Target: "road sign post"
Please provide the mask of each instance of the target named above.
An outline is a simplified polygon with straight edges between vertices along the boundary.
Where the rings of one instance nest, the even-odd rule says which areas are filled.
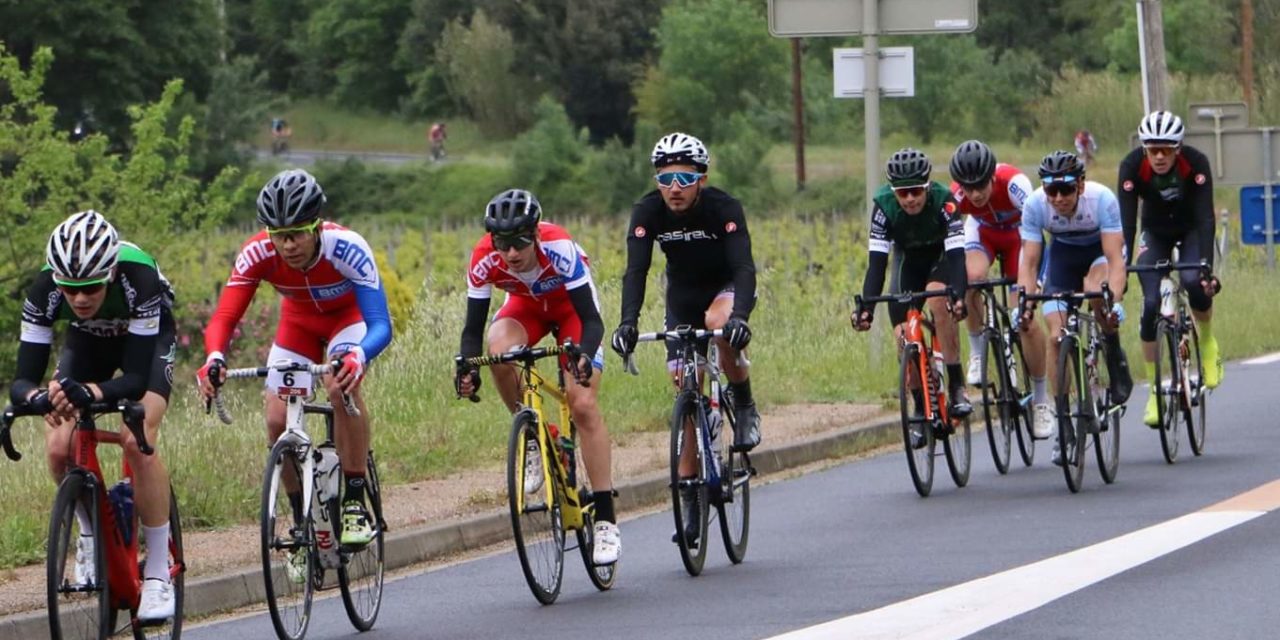
[[[1275,239],[1274,202],[1277,173],[1274,160],[1280,156],[1280,149],[1275,148],[1280,142],[1280,137],[1274,136],[1272,127],[1262,127],[1231,129],[1222,127],[1220,120],[1212,131],[1187,130],[1183,142],[1198,149],[1221,148],[1221,160],[1214,166],[1215,182],[1222,184],[1243,185],[1256,185],[1261,188],[1262,220],[1256,221],[1256,210],[1250,214],[1255,217],[1246,221],[1245,205],[1250,199],[1241,194],[1241,210],[1242,242],[1266,244],[1267,262],[1269,270],[1275,270]],[[1260,243],[1256,237],[1258,230],[1265,235]]]

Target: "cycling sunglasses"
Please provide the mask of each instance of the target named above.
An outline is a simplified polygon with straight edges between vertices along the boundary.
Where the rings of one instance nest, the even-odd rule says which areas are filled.
[[[925,192],[926,187],[922,185],[914,185],[916,186],[893,187],[893,191],[897,194],[909,197],[916,197],[921,195]]]
[[[101,281],[82,283],[58,283],[57,286],[65,297],[86,296],[91,296],[96,295],[106,288],[107,282],[105,280]]]
[[[492,242],[495,249],[504,252],[512,248],[518,250],[522,250],[530,245],[534,242],[534,238],[532,234],[524,234],[502,235],[493,234],[492,238]]]
[[[1146,154],[1150,156],[1157,157],[1173,156],[1177,154],[1179,150],[1179,145],[1145,145],[1144,148]]]
[[[673,184],[677,184],[684,189],[693,186],[706,174],[697,172],[678,171],[656,174],[655,178],[659,186],[663,188],[671,188]]]
[[[267,228],[266,231],[272,239],[292,239],[301,234],[313,233],[319,228],[321,221],[317,220],[310,223],[291,227]]]
[[[1075,192],[1077,189],[1077,177],[1069,175],[1067,176],[1050,177],[1042,179],[1043,188],[1047,196],[1060,196]]]

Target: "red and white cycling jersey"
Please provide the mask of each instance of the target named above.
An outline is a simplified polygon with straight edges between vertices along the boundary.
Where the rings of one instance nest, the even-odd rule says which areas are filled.
[[[977,207],[965,197],[964,192],[958,183],[952,181],[951,190],[959,206],[960,212],[971,216],[983,225],[1001,228],[1016,228],[1021,219],[1023,205],[1033,190],[1030,180],[1016,167],[1003,163],[998,163],[993,178],[992,194],[988,202],[982,207]]]
[[[485,234],[474,248],[467,276],[468,298],[491,299],[493,286],[505,291],[510,295],[542,301],[547,308],[568,302],[568,291],[583,286],[591,286],[594,295],[594,286],[589,268],[589,258],[563,227],[542,221],[538,227],[540,251],[536,268],[524,273],[511,272],[499,252],[493,247],[491,234]]]

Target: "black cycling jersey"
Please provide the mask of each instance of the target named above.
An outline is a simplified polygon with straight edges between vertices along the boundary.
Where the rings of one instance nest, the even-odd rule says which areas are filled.
[[[91,345],[94,339],[114,343],[123,340],[125,344],[118,367],[122,370],[122,376],[112,380],[83,380],[79,382],[98,382],[106,402],[122,398],[137,399],[147,390],[152,377],[153,361],[164,321],[170,317],[174,299],[173,290],[150,256],[132,244],[122,243],[114,277],[108,285],[103,305],[92,319],[82,320],[75,316],[54,281],[52,272],[47,268],[39,273],[29,289],[24,305],[16,376],[10,390],[14,402],[23,402],[29,392],[41,384],[54,340],[54,323],[68,319],[70,332],[78,334],[76,341],[68,340],[68,344]]]
[[[718,290],[732,284],[735,293],[732,315],[748,320],[755,301],[756,278],[749,233],[741,204],[722,190],[704,186],[697,201],[683,214],[670,212],[657,189],[651,192],[634,205],[627,235],[627,267],[623,280],[621,323],[633,325],[637,323],[645,294],[646,280],[652,257],[653,242],[658,242],[667,259],[666,273],[669,290]]]
[[[1142,147],[1134,148],[1120,164],[1116,191],[1119,201],[1128,261],[1133,261],[1138,217],[1137,200],[1142,199],[1141,222],[1144,232],[1165,237],[1182,237],[1194,229],[1199,240],[1199,255],[1212,263],[1215,226],[1215,215],[1213,207],[1213,178],[1208,158],[1197,149],[1184,145],[1180,149],[1172,170],[1164,175],[1156,175]]]

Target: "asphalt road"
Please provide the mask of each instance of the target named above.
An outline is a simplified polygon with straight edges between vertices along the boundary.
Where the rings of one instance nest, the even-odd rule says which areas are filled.
[[[1274,512],[1280,482],[1252,500],[1209,511],[1201,510],[1280,478],[1280,448],[1272,393],[1280,363],[1230,365],[1225,383],[1211,398],[1207,454],[1194,459],[1184,442],[1181,460],[1171,467],[1162,460],[1157,434],[1139,423],[1145,388],[1137,390],[1122,429],[1120,472],[1115,485],[1104,485],[1090,459],[1083,492],[1069,495],[1059,468],[1049,465],[1045,442],[1032,469],[1016,466],[1006,478],[995,474],[983,434],[974,434],[974,471],[968,488],[955,489],[941,459],[932,497],[916,497],[900,450],[754,488],[750,546],[745,563],[734,567],[714,544],[702,577],[687,577],[669,540],[672,524],[667,511],[623,522],[623,559],[615,590],[599,594],[588,582],[575,551],[566,555],[565,588],[555,606],[542,607],[528,594],[514,552],[505,552],[387,582],[382,612],[374,631],[363,637],[383,639],[516,638],[766,638],[792,631],[794,638],[1187,638],[1280,638],[1280,611],[1273,595],[1280,592],[1280,513]],[[187,629],[186,638],[270,638],[271,628],[266,612]],[[308,638],[343,638],[355,635],[337,598],[317,600]]]

